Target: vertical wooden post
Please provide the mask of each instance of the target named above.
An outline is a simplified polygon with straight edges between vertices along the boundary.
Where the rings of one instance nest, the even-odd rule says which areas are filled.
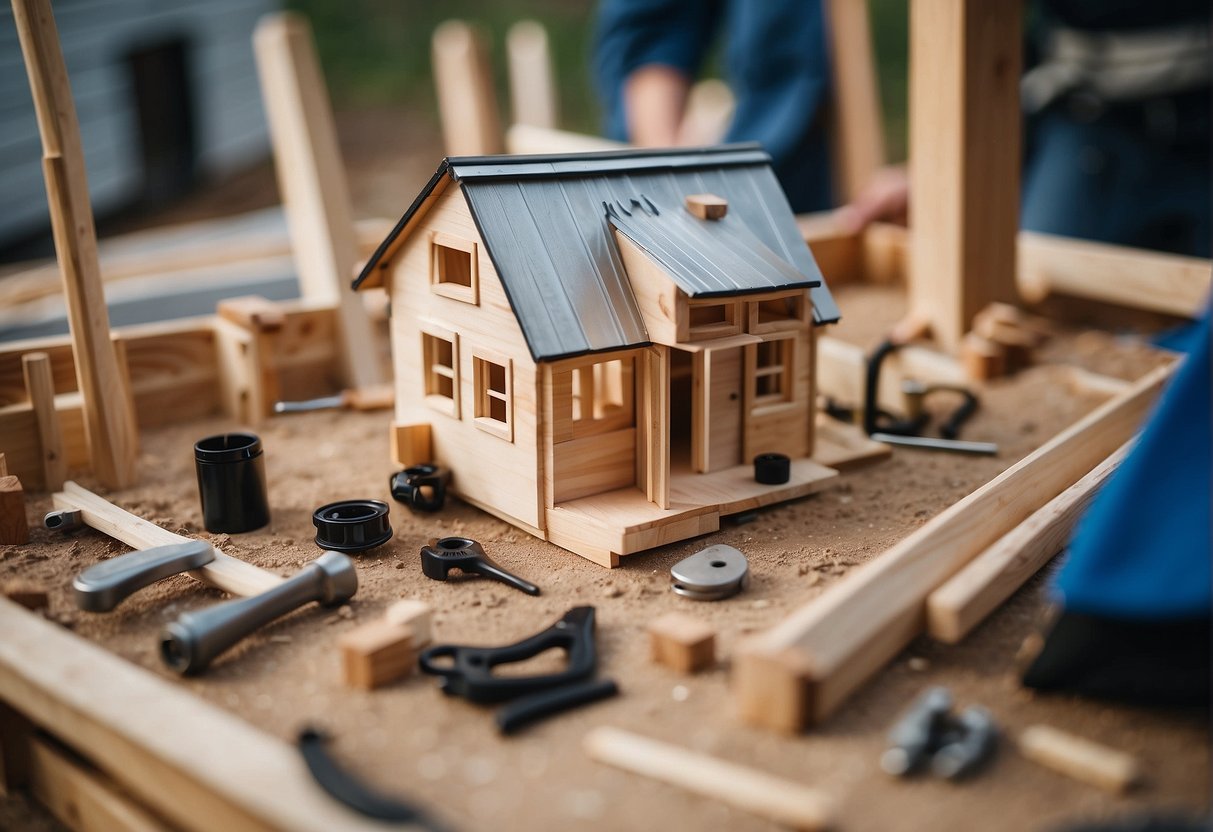
[[[339,152],[335,127],[309,25],[299,14],[283,13],[266,16],[257,26],[254,43],[263,96],[271,132],[277,176],[289,228],[294,260],[304,298],[336,307],[346,384],[357,389],[386,382],[387,378],[380,364],[369,317],[360,297],[350,288],[358,253],[348,185]]]
[[[912,0],[910,30],[910,176],[912,184],[911,223],[913,231],[909,284],[911,312],[929,321],[933,334],[942,346],[955,352],[974,315],[991,302],[1014,302],[1016,241],[1018,223],[1021,121],[1018,90],[1022,59],[1022,3],[1018,0]]]
[[[524,20],[515,24],[509,29],[506,40],[513,123],[552,129],[558,128],[558,106],[547,33],[544,27],[536,21]]]
[[[42,351],[22,355],[25,384],[36,420],[40,446],[43,474],[42,488],[51,492],[60,490],[66,478],[67,465],[60,422],[55,407],[55,394],[51,363],[48,355]]]
[[[880,98],[876,75],[867,0],[828,0],[827,19],[830,35],[830,48],[832,75],[834,127],[832,146],[838,160],[836,168],[841,194],[847,200],[853,200],[870,181],[875,172],[887,163]]]
[[[33,96],[43,148],[43,165],[54,238],[66,296],[78,385],[82,396],[90,459],[95,476],[108,488],[123,488],[136,480],[137,432],[125,405],[122,379],[110,341],[108,313],[102,287],[95,232],[76,112],[49,0],[11,0]]]
[[[670,504],[669,491],[670,456],[669,347],[653,346],[644,349],[643,404],[643,440],[646,450],[646,465],[644,487],[647,499],[663,509],[668,509]]]
[[[503,138],[496,100],[487,44],[481,33],[462,21],[452,20],[444,23],[435,30],[432,42],[432,62],[445,148],[448,155],[482,155],[502,152]]]

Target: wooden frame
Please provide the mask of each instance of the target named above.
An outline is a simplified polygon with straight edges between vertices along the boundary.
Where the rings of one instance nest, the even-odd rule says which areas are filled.
[[[423,400],[432,409],[458,420],[461,418],[461,369],[458,333],[433,324],[427,324],[421,328],[421,350],[424,378]],[[448,345],[450,350],[450,365],[446,363],[441,353],[443,344]],[[446,379],[452,388],[449,395],[441,391],[444,383],[439,379]]]
[[[479,305],[479,286],[478,247],[475,241],[463,239],[451,234],[433,230],[429,235],[430,257],[430,274],[429,278],[431,291],[442,296],[474,305]],[[467,284],[452,274],[452,279],[444,279],[449,273],[457,270],[449,252],[461,252],[467,255]]]
[[[513,441],[514,420],[513,415],[513,361],[508,357],[487,349],[478,347],[470,349],[473,368],[474,423],[479,429],[497,436],[509,442]],[[493,367],[500,369],[500,379],[494,377]],[[501,419],[494,415],[495,410],[501,410]],[[498,383],[502,389],[497,390]]]

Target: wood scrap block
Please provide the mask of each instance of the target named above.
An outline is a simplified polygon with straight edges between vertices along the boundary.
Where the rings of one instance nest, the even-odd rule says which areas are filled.
[[[0,476],[8,476],[8,468],[7,461],[6,457],[4,453],[0,452]]]
[[[688,195],[685,198],[685,204],[688,211],[698,218],[708,220],[715,220],[723,218],[727,213],[728,204],[725,198],[708,193]]]
[[[1006,351],[1003,346],[974,332],[969,332],[963,337],[960,348],[960,358],[966,374],[970,379],[984,381],[1000,377],[1006,373]]]
[[[342,635],[338,642],[341,650],[344,678],[347,685],[368,690],[376,688],[406,676],[411,672],[416,662],[416,650],[412,642],[410,628],[383,619],[359,627]]]
[[[1039,344],[1041,340],[1039,336],[1016,325],[1003,322],[992,316],[979,314],[974,320],[973,332],[982,337],[1003,347],[1006,354],[1007,372],[1014,372],[1031,364],[1033,351]]]
[[[274,332],[282,329],[286,322],[285,313],[278,305],[261,296],[252,295],[220,300],[215,310],[219,316],[247,329],[260,332]]]
[[[1132,755],[1046,725],[1033,725],[1021,733],[1018,743],[1019,751],[1030,760],[1065,775],[1117,794],[1124,792],[1141,780],[1141,767],[1137,759]]]
[[[28,543],[29,533],[25,510],[24,491],[18,478],[13,475],[0,476],[0,545],[18,545]]]
[[[650,653],[653,661],[684,673],[693,673],[711,666],[715,661],[715,632],[711,626],[701,620],[685,614],[675,612],[663,616],[651,622],[648,628],[650,639]]]
[[[1,592],[8,599],[32,611],[48,608],[49,603],[49,593],[45,587],[28,581],[20,580],[13,580],[5,583]]]
[[[431,426],[427,423],[406,425],[393,424],[390,433],[390,456],[397,464],[407,467],[431,461],[432,453]]]
[[[432,639],[432,608],[427,604],[417,599],[405,599],[396,602],[389,607],[383,619],[391,623],[406,627],[410,632],[413,645],[416,649],[421,649],[430,643]]]

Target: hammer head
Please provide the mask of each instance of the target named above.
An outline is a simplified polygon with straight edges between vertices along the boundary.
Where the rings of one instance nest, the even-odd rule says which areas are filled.
[[[323,606],[337,606],[346,602],[355,594],[358,584],[356,570],[352,560],[347,556],[339,552],[327,551],[310,564],[320,570],[323,575],[322,588],[323,593],[319,601]]]

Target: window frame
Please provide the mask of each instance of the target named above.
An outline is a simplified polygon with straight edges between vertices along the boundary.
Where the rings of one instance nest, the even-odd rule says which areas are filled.
[[[421,326],[421,353],[423,392],[423,400],[428,407],[458,420],[461,416],[461,377],[458,333],[432,325]],[[436,341],[448,342],[451,347],[451,368],[435,361],[435,351]],[[435,391],[432,381],[436,375],[450,378],[452,386],[452,393],[450,397]],[[445,372],[435,373],[435,366],[451,370],[449,375]]]
[[[792,337],[766,339],[758,344],[747,345],[748,380],[749,408],[751,414],[760,414],[769,410],[782,408],[794,403],[794,368],[796,339]],[[777,375],[780,383],[780,389],[778,393],[759,394],[760,379]],[[779,361],[765,365],[759,364],[760,350],[767,344],[778,350]]]
[[[448,233],[434,230],[430,232],[429,245],[429,280],[431,292],[442,296],[473,305],[479,305],[478,245],[475,241],[464,239]],[[470,259],[469,268],[470,285],[441,280],[441,252],[443,248],[466,253]]]
[[[472,359],[474,400],[473,409],[473,422],[480,429],[509,442],[514,441],[513,372],[512,361],[509,357],[487,349],[473,348],[471,355]],[[495,391],[490,387],[491,379],[489,365],[500,367],[504,370],[504,391]],[[501,421],[491,415],[491,400],[503,401],[505,409],[505,420]]]

